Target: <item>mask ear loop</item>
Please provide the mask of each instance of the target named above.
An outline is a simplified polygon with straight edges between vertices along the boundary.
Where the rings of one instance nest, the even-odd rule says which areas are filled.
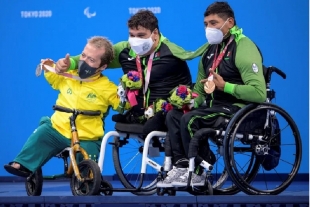
[[[106,69],[106,67],[103,69],[99,69],[102,68],[103,64],[102,66],[98,67],[96,70],[95,74],[93,76],[100,74]],[[105,65],[105,64],[104,63],[104,65]]]
[[[220,28],[220,31],[223,27],[227,22],[229,18],[227,18],[227,19]]]
[[[226,24],[229,19],[228,17],[227,19],[221,27],[220,30],[222,29],[225,24]],[[224,40],[226,36],[230,31],[230,28],[226,33],[227,34],[223,35]]]

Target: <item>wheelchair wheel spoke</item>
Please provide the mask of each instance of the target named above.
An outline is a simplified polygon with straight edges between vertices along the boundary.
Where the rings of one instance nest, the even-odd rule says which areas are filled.
[[[139,154],[140,153],[136,153],[132,158],[130,158],[128,162],[122,169],[125,170],[127,166],[133,162],[134,159],[135,161],[135,159]],[[136,163],[133,168],[128,172],[132,172],[132,169],[134,169],[137,165],[137,161],[134,163]]]

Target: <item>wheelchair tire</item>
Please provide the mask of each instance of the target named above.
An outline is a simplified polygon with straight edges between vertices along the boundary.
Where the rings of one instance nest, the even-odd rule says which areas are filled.
[[[224,169],[224,170],[220,176],[217,180],[212,186],[213,190],[213,194],[216,195],[232,195],[236,194],[241,191],[237,186],[232,183],[227,186],[223,187],[223,184],[224,186],[226,181],[227,183],[228,177],[228,173],[226,169]]]
[[[137,188],[140,182],[140,172],[142,160],[142,156],[144,140],[137,138],[129,138],[126,143],[118,137],[114,137],[114,144],[112,150],[112,155],[113,159],[114,167],[119,178],[124,187],[128,189],[132,189]],[[146,166],[146,172],[147,172],[144,176],[143,184],[140,191],[130,192],[136,195],[152,195],[157,192],[156,188],[157,180],[157,176],[158,172],[150,166]],[[160,157],[154,158],[155,161],[160,164],[163,164],[164,157],[164,153],[160,153]]]
[[[113,193],[113,188],[111,184],[107,181],[102,179],[101,182],[100,188],[100,192],[99,194],[107,196],[111,196]]]
[[[166,194],[169,196],[176,196],[176,190],[172,188],[157,188],[156,191],[158,196],[164,196]]]
[[[212,186],[210,182],[211,181],[207,181],[208,193],[208,195],[214,195],[213,187]]]
[[[72,193],[75,196],[81,196],[98,195],[99,191],[100,191],[101,181],[101,173],[98,165],[95,161],[91,160],[82,160],[78,165],[78,166],[80,173],[81,178],[86,179],[82,182],[81,183],[73,173],[70,184],[70,186]]]
[[[297,126],[289,114],[280,107],[270,103],[263,103],[259,105],[251,104],[237,112],[230,122],[227,128],[224,141],[225,160],[225,165],[231,178],[240,189],[247,194],[252,195],[276,195],[284,191],[290,184],[293,180],[299,169],[301,160],[301,139]],[[251,114],[268,114],[268,126],[260,128],[258,126],[252,134],[257,136],[247,137],[247,132],[242,131],[243,137],[237,136],[241,134],[241,130],[244,123],[249,124],[250,123]],[[236,148],[242,149],[245,146],[250,146],[248,151],[242,150],[245,154],[243,158],[247,158],[250,153],[256,158],[256,163],[259,167],[256,173],[253,169],[253,173],[257,175],[248,180],[248,172],[243,171],[238,162],[243,162],[245,159],[239,159],[242,152],[236,153]],[[263,156],[263,161],[268,158],[271,160],[278,159],[278,164],[267,170],[262,161]],[[273,129],[274,123],[278,124],[279,129]],[[279,153],[274,153],[275,149],[279,150]],[[247,125],[247,129],[252,127]],[[271,133],[271,131],[276,131],[276,133]],[[255,117],[255,119],[259,119],[259,117]],[[261,134],[261,138],[257,137]],[[285,139],[281,139],[284,135]],[[281,151],[286,152],[281,154]]]
[[[33,175],[32,175],[26,179],[25,184],[26,191],[28,196],[40,196],[42,192],[43,182],[42,169],[40,168],[38,168]]]
[[[195,196],[204,195],[214,195],[214,191],[212,185],[208,180],[206,183],[206,186],[193,187],[189,187],[188,193]]]

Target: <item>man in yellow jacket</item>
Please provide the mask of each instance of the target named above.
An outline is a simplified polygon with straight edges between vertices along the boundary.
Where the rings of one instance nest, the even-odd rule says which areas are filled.
[[[121,111],[120,99],[117,95],[117,86],[101,73],[113,59],[114,55],[113,47],[109,40],[103,37],[96,36],[89,39],[81,55],[79,63],[79,70],[71,71],[65,75],[56,73],[48,70],[44,65],[54,66],[52,60],[47,60],[43,61],[44,76],[53,89],[59,90],[59,94],[55,104],[57,105],[72,109],[83,110],[101,111],[101,116],[89,116],[79,115],[76,120],[76,124],[81,146],[89,154],[90,158],[96,161],[100,149],[101,139],[104,134],[104,120],[111,106],[114,110]],[[55,111],[51,118],[47,117],[42,117],[38,128],[32,133],[15,159],[3,167],[10,173],[19,176],[27,177],[31,171],[33,172],[43,165],[54,156],[61,152],[65,148],[70,146],[71,142],[70,113]]]

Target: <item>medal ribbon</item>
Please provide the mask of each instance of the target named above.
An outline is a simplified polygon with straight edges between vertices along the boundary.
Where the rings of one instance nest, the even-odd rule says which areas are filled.
[[[223,57],[226,52],[228,45],[233,41],[234,37],[234,35],[231,35],[229,41],[225,47],[220,54],[216,57],[217,52],[218,48],[217,46],[216,50],[213,63],[211,69],[211,70],[215,70],[216,69],[223,58]],[[213,76],[210,72],[209,75],[208,80],[213,80]]]
[[[145,95],[148,89],[149,82],[150,78],[151,70],[153,61],[153,57],[154,57],[155,52],[156,51],[152,52],[149,58],[147,66],[147,70],[146,75],[144,80],[143,75],[141,64],[140,57],[138,54],[136,57],[136,64],[140,77],[141,81],[142,79],[143,92],[143,96],[144,100],[143,107],[145,107],[146,101],[146,97]],[[136,95],[138,95],[137,93]]]
[[[78,76],[73,75],[69,73],[57,73],[55,70],[55,68],[45,64],[42,63],[38,65],[36,69],[36,75],[37,77],[41,75],[43,68],[43,67],[47,70],[49,71],[57,74],[63,76],[73,79],[80,81],[87,82],[91,82],[95,80],[93,79],[82,79]]]

